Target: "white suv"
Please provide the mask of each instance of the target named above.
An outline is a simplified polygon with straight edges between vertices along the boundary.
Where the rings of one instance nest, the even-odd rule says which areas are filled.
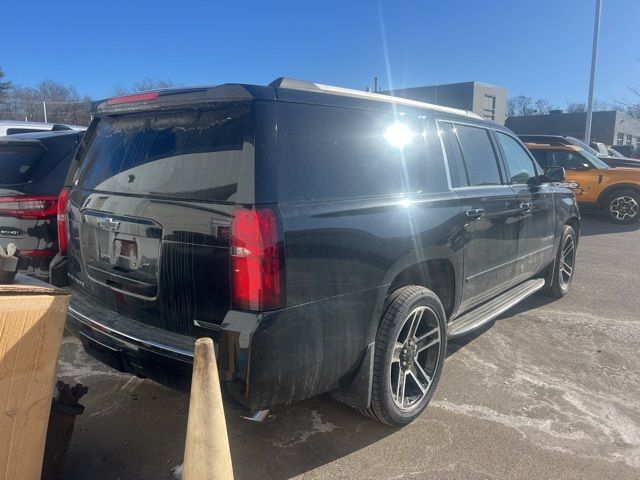
[[[22,133],[30,133],[44,131],[76,130],[86,130],[86,127],[82,126],[70,125],[54,123],[28,122],[14,121],[0,121],[0,136],[17,134]]]

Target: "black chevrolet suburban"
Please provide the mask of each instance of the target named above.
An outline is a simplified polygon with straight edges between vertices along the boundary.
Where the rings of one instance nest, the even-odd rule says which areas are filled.
[[[579,232],[579,212],[572,192],[559,185],[565,174],[559,167],[543,171],[511,131],[468,112],[414,101],[280,78],[268,86],[229,84],[213,87],[165,90],[112,98],[100,104],[79,151],[79,169],[66,201],[69,278],[73,292],[67,323],[89,353],[117,369],[180,388],[189,384],[195,338],[206,336],[215,339],[220,377],[230,395],[252,412],[326,393],[382,422],[397,425],[408,423],[423,411],[432,396],[442,370],[448,340],[478,328],[539,289],[557,298],[566,294],[572,278]]]

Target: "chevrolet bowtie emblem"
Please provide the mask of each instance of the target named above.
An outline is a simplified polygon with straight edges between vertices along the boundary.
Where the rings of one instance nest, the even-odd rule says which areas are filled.
[[[111,218],[105,218],[101,220],[98,223],[99,228],[106,230],[110,230],[113,231],[117,229],[120,224],[120,221],[115,221]]]

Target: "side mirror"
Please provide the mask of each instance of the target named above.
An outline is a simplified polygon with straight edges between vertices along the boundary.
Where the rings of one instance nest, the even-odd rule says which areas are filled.
[[[551,183],[557,183],[565,181],[565,169],[562,167],[553,166],[546,168],[543,176],[546,182]]]
[[[575,169],[580,171],[587,170],[588,170],[592,167],[587,163],[578,163],[575,168]]]

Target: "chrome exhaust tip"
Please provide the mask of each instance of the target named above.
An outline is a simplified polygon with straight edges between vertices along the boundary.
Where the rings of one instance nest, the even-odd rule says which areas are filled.
[[[261,423],[269,416],[270,410],[268,409],[264,409],[266,410],[261,410],[254,412],[247,416],[242,416],[242,418],[251,421]]]

